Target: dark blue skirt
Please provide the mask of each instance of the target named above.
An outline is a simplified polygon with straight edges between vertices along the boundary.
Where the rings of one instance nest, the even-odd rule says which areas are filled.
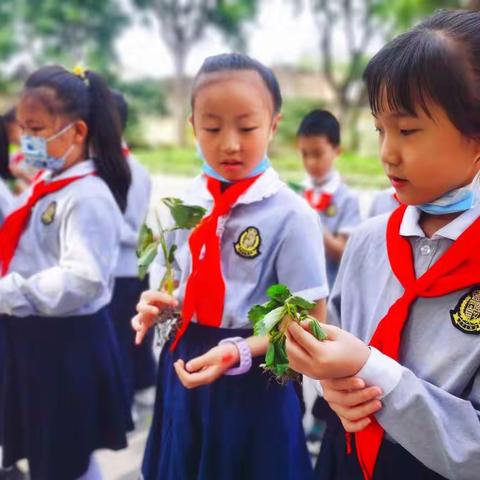
[[[352,448],[351,453],[347,454],[345,432],[337,416],[338,423],[334,426],[330,422],[325,434],[315,469],[315,480],[364,480],[360,465],[357,459],[354,437],[353,435],[351,444]],[[381,446],[374,471],[373,480],[445,480],[445,478],[429,469],[400,445],[384,439]]]
[[[125,386],[120,372],[118,345],[107,309],[103,309],[95,315],[58,318],[32,316],[25,318],[1,316],[5,331],[5,357],[4,402],[2,414],[4,426],[4,465],[9,466],[22,458],[28,458],[31,480],[74,480],[84,473],[88,466],[90,456],[95,449],[106,448],[117,450],[126,447],[126,432],[132,428]]]
[[[270,379],[258,366],[264,359],[257,359],[249,373],[237,377],[224,376],[211,385],[189,390],[183,387],[174,371],[173,364],[178,358],[188,360],[206,352],[223,338],[234,336],[248,336],[252,333],[248,330],[212,328],[191,324],[174,352],[168,352],[169,343],[161,354],[158,375],[156,404],[142,468],[145,480],[311,480],[313,474],[301,420],[300,404],[292,383],[283,386]]]
[[[121,354],[122,370],[131,406],[135,392],[155,385],[156,365],[153,350],[154,328],[150,330],[139,347],[134,344],[135,333],[131,326],[131,319],[136,313],[136,306],[142,292],[148,289],[148,279],[140,280],[136,278],[116,278],[112,300],[109,307],[112,320],[116,331]]]

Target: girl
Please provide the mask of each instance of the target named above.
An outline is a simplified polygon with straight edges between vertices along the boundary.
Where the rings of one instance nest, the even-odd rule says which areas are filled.
[[[13,202],[13,196],[7,182],[11,181],[13,178],[9,168],[9,142],[7,124],[4,117],[0,115],[0,225],[2,224]]]
[[[208,215],[193,232],[177,231],[172,240],[178,247],[175,257],[179,271],[179,301],[183,303],[183,323],[175,339],[162,352],[159,366],[155,412],[143,464],[143,473],[146,480],[202,480],[311,479],[312,472],[302,427],[299,402],[291,382],[283,386],[271,381],[259,368],[259,361],[246,373],[251,362],[250,352],[242,338],[251,334],[246,313],[254,303],[264,303],[266,287],[278,282],[287,283],[291,289],[318,302],[317,315],[322,316],[327,289],[320,223],[315,212],[283,183],[269,164],[266,151],[280,119],[281,96],[278,84],[271,70],[249,57],[236,53],[207,58],[194,80],[191,121],[200,151],[204,157],[203,176],[197,178],[185,200],[187,204],[203,204],[209,211]],[[164,305],[177,305],[177,301],[165,293],[149,291],[143,294],[133,324],[140,341]],[[199,377],[214,378],[234,365],[239,351],[243,353],[240,368],[241,376],[225,376],[213,385],[192,392],[183,388],[172,367],[186,386],[193,386]],[[214,362],[198,366],[193,362],[185,369],[183,362],[212,348]],[[251,341],[253,349],[266,349],[265,339]]]
[[[386,45],[369,63],[364,75],[379,138],[382,163],[402,205],[388,217],[382,216],[369,220],[350,239],[329,304],[327,331],[329,339],[322,344],[296,324],[291,326],[287,352],[294,369],[321,380],[325,397],[347,431],[355,434],[346,436],[342,428],[330,431],[322,445],[317,474],[319,479],[441,479],[472,480],[479,477],[480,465],[480,278],[479,238],[480,232],[480,190],[478,178],[480,165],[480,12],[441,11]]]
[[[22,133],[21,146],[27,162],[46,170],[25,195],[23,205],[9,215],[0,231],[0,311],[6,339],[3,420],[4,465],[10,465],[24,456],[28,459],[32,480],[73,480],[79,478],[101,478],[91,454],[98,448],[122,449],[126,446],[125,433],[131,426],[125,388],[120,379],[117,345],[106,307],[110,300],[113,281],[113,267],[118,254],[121,223],[121,210],[125,209],[130,173],[122,153],[119,123],[108,88],[98,74],[88,71],[75,74],[55,65],[39,69],[29,77],[18,105],[17,116]]]

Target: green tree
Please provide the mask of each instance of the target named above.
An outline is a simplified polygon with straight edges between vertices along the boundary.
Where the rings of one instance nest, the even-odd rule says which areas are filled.
[[[257,1],[253,0],[133,0],[134,4],[144,10],[151,12],[158,22],[161,37],[172,55],[175,72],[175,99],[179,145],[186,145],[185,123],[188,112],[187,108],[188,86],[185,71],[186,62],[191,48],[206,35],[208,27],[213,27],[235,46],[244,48],[245,44],[243,25],[246,20],[253,18],[257,10]]]
[[[114,41],[122,30],[128,25],[128,18],[122,8],[119,0],[40,0],[33,2],[29,0],[16,0],[17,18],[22,34],[22,50],[30,52],[36,65],[52,61],[59,62],[72,66],[78,62],[105,74],[110,72],[116,59],[114,47]]]

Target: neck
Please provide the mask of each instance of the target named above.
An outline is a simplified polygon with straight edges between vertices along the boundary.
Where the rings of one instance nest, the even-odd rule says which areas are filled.
[[[443,215],[433,215],[422,212],[419,220],[419,224],[425,234],[430,239],[436,232],[462,214],[464,212],[459,212]]]

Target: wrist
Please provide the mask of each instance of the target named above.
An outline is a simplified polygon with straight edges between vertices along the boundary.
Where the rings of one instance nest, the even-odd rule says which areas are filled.
[[[224,373],[226,375],[238,375],[246,373],[249,371],[252,365],[252,354],[249,346],[245,339],[238,337],[234,337],[230,338],[226,338],[220,341],[218,345],[231,344],[236,350],[236,354],[232,355],[236,355],[237,361],[239,364],[237,367],[231,368]]]

